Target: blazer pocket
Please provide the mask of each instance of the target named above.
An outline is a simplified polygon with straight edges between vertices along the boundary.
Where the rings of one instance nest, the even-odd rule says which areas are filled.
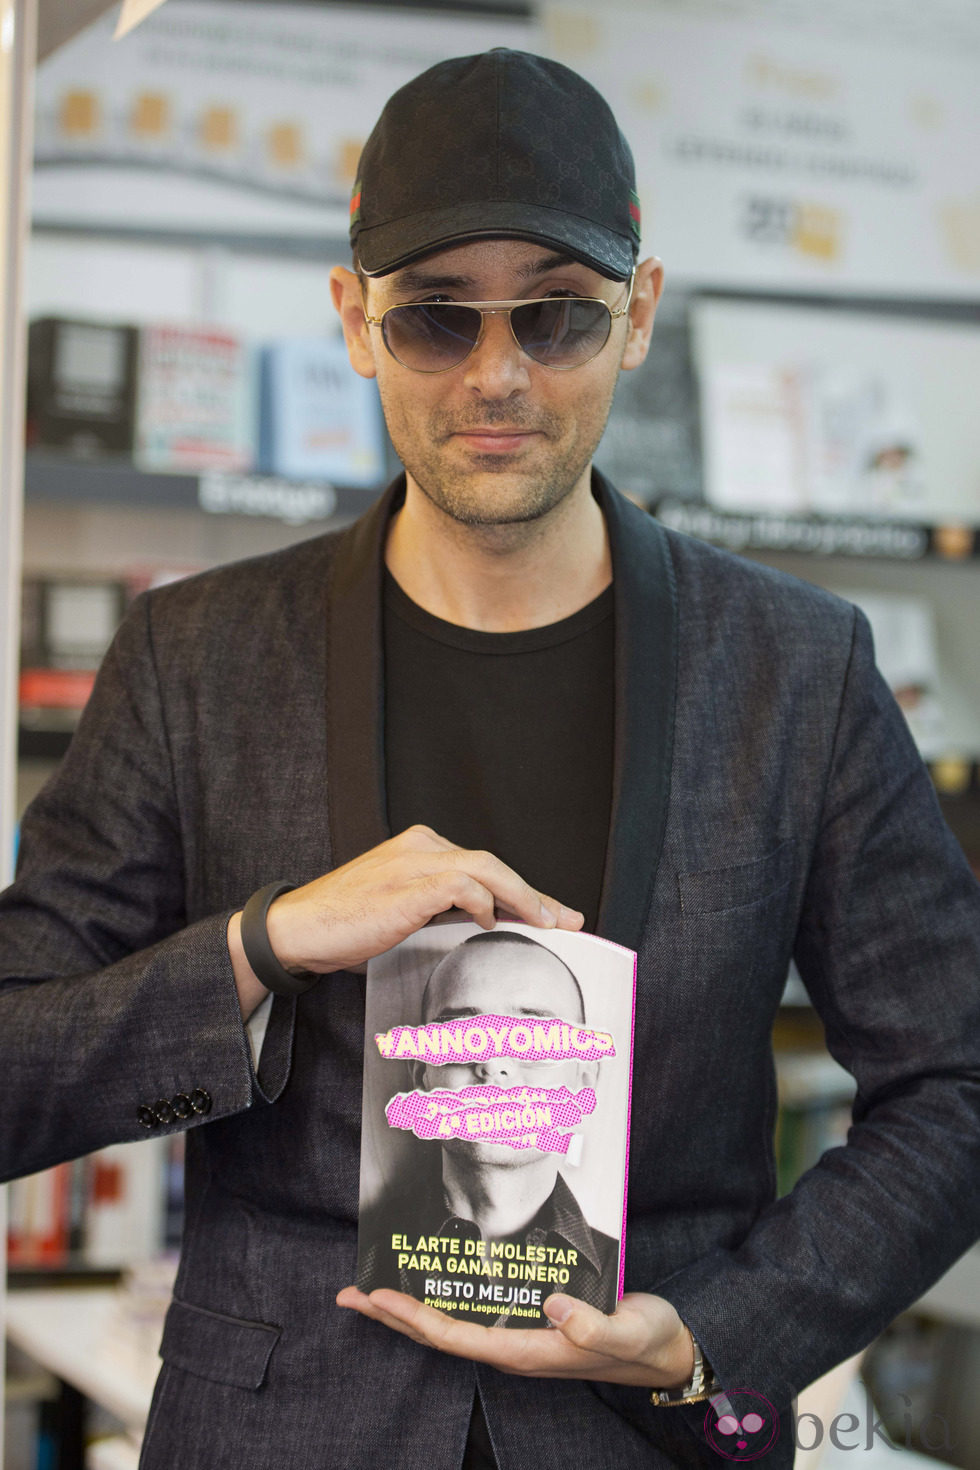
[[[264,1382],[271,1355],[281,1334],[281,1328],[213,1312],[175,1299],[168,1309],[159,1354],[165,1363],[212,1381],[246,1389],[258,1390]]]
[[[786,887],[791,879],[796,843],[791,837],[768,855],[757,860],[722,868],[677,874],[682,915],[688,917],[745,908],[765,900]]]

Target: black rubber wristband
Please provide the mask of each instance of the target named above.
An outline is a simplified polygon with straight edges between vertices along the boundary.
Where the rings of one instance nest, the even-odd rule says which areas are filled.
[[[267,931],[267,915],[272,902],[281,895],[294,890],[297,885],[284,881],[269,884],[258,891],[246,902],[241,921],[241,939],[246,958],[259,981],[274,994],[290,997],[301,995],[314,986],[323,976],[312,972],[291,973],[282,966],[272,948]]]

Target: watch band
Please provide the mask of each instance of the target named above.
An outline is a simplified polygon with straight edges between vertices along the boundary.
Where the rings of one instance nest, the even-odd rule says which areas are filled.
[[[244,907],[241,922],[241,939],[246,958],[259,981],[274,994],[293,997],[303,994],[317,983],[323,976],[307,971],[292,973],[283,967],[273,951],[267,932],[267,917],[269,908],[276,898],[295,889],[296,885],[286,881],[279,881],[267,885],[253,894]]]
[[[690,1328],[688,1328],[691,1338],[694,1355],[694,1363],[691,1378],[688,1383],[681,1388],[669,1390],[652,1390],[651,1395],[651,1403],[659,1407],[702,1402],[710,1398],[718,1389],[714,1374]]]

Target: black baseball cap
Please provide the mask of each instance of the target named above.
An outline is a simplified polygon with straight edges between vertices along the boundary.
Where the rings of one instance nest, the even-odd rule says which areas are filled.
[[[479,238],[504,236],[548,245],[614,279],[628,279],[639,247],[640,215],[632,154],[605,99],[586,80],[557,61],[500,47],[482,54],[440,62],[391,95],[362,152],[351,202],[350,241],[361,269],[368,275],[385,275],[428,253]]]

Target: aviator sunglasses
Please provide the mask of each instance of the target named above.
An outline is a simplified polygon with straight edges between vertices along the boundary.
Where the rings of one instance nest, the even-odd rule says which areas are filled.
[[[432,301],[392,305],[375,318],[364,311],[365,322],[380,327],[386,349],[401,365],[418,372],[432,374],[448,371],[464,362],[479,344],[483,336],[485,315],[507,314],[513,338],[522,351],[537,363],[563,371],[583,365],[597,356],[608,341],[613,320],[625,315],[629,309],[636,271],[632,271],[625,304],[614,311],[602,298],[557,296],[532,299],[472,302]]]

